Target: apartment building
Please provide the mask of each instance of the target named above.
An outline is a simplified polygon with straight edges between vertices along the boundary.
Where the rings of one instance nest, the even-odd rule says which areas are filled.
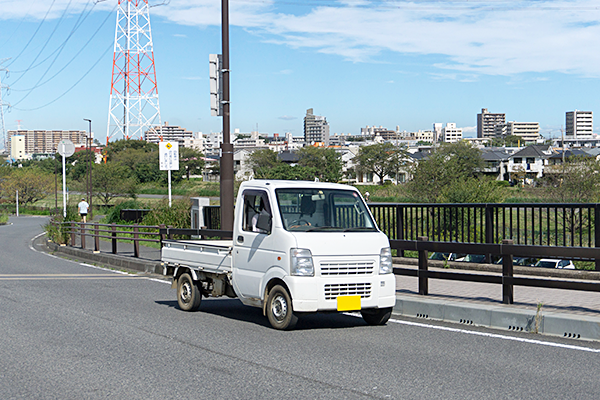
[[[576,110],[574,111],[566,112],[566,135],[575,138],[579,138],[592,137],[593,133],[593,111],[582,111]]]
[[[481,113],[477,114],[477,138],[485,138],[498,137],[496,133],[495,126],[501,124],[505,124],[505,120],[506,118],[504,113],[490,113],[487,108],[482,108]]]
[[[318,116],[314,115],[312,107],[306,111],[306,115],[304,119],[304,139],[307,144],[323,143],[325,146],[329,146],[329,126],[324,116]]]
[[[457,128],[455,123],[447,123],[445,127],[442,130],[442,138],[443,142],[450,143],[455,143],[461,140],[463,135],[462,128]]]
[[[11,153],[11,137],[16,135],[23,136],[25,154],[30,155],[35,153],[48,154],[56,154],[58,143],[62,140],[69,140],[76,145],[85,145],[88,134],[86,131],[77,131],[41,130],[12,130],[7,132],[8,152]]]
[[[172,142],[176,141],[182,145],[183,145],[186,139],[192,139],[194,135],[192,131],[187,131],[186,129],[179,126],[172,125],[168,125],[168,122],[166,122],[161,126],[153,126],[148,129],[144,134],[144,139],[148,142],[155,143],[157,144],[162,141],[168,141]]]

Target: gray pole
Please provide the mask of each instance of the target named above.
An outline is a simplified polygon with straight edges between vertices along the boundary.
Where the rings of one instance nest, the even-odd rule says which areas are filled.
[[[233,164],[233,146],[230,142],[230,99],[229,76],[229,31],[228,0],[222,0],[222,48],[223,106],[223,142],[221,146],[220,173],[220,194],[221,230],[233,230],[234,187]]]
[[[86,144],[89,140],[89,146],[88,150],[89,150],[88,156],[90,157],[88,161],[88,174],[87,178],[88,186],[88,196],[89,210],[89,214],[90,222],[93,218],[92,197],[93,196],[92,185],[92,169],[93,163],[92,165],[93,160],[92,143],[92,119],[83,119],[89,123],[89,130],[88,137],[86,140]]]

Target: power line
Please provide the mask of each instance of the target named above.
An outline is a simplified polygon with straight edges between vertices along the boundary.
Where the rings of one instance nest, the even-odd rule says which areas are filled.
[[[52,104],[57,101],[68,93],[84,79],[98,64],[109,50],[111,50],[113,46],[112,42],[107,48],[90,68],[86,71],[84,75],[79,79],[68,89],[59,96],[53,100],[41,106],[34,108],[28,109],[24,109],[15,107],[11,107],[16,110],[21,111],[31,111],[38,110]]]
[[[69,3],[68,3],[59,20],[46,41],[38,53],[38,54],[31,63],[27,69],[13,84],[18,82],[31,68],[31,67],[37,60],[45,49],[48,44],[56,31],[60,25],[69,8],[72,1],[73,0],[69,0]],[[56,0],[53,0],[53,4],[54,2]]]
[[[8,67],[18,59],[28,47],[37,34],[39,30],[40,30],[52,8],[56,0],[53,0],[44,17],[38,26],[34,33],[25,46],[17,56],[12,59],[14,60],[10,62],[7,66]]]

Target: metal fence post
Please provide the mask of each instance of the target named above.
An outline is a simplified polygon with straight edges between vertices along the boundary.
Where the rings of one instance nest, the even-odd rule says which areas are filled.
[[[162,232],[161,231],[167,228],[165,224],[160,224],[159,227],[159,231],[160,237],[159,235],[160,245],[161,250],[163,246],[163,242],[165,239],[165,234]]]
[[[418,275],[419,295],[428,295],[428,276],[427,272],[428,268],[428,250],[418,250]],[[416,239],[419,241],[428,241],[428,236],[420,236]]]
[[[503,304],[513,304],[514,300],[513,273],[513,255],[508,253],[503,246],[502,249],[502,284],[503,300]],[[502,239],[502,245],[513,245],[513,240],[509,239]]]
[[[485,204],[485,243],[490,244],[494,243],[493,234],[493,204]],[[492,262],[491,254],[487,253],[486,256],[486,263],[491,264]]]
[[[100,246],[99,229],[97,221],[95,224],[94,222],[94,250],[95,252],[99,252],[100,250]]]
[[[116,224],[114,223],[112,223],[112,228],[111,226],[112,232],[111,234],[112,238],[111,240],[112,244],[112,252],[113,254],[117,254],[117,248],[116,229]]]
[[[600,247],[600,204],[596,203],[594,206],[594,235],[595,237],[594,244],[596,247]],[[600,271],[600,260],[596,258],[596,264],[595,269],[596,271]]]
[[[73,246],[74,248],[76,241],[76,233],[75,222],[71,222],[71,246]]]
[[[173,238],[173,233],[170,232],[170,229],[174,227],[170,225],[168,225],[167,228],[167,233],[168,239],[172,240]]]
[[[80,225],[81,235],[80,233],[81,239],[81,248],[84,249],[86,248],[85,239],[85,225],[86,224],[82,223]]]
[[[396,208],[396,237],[399,241],[404,239],[404,212],[403,214],[404,209],[401,205],[397,205]],[[403,257],[404,257],[405,253],[406,252],[402,249],[398,255],[398,256]]]
[[[134,224],[133,230],[134,232],[134,257],[139,258],[140,254],[139,245],[139,240],[138,242],[139,236],[139,229],[137,224]]]

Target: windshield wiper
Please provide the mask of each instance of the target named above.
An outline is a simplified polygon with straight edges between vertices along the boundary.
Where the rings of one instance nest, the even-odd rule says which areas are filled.
[[[329,231],[331,230],[342,231],[343,228],[341,227],[329,226],[320,226],[318,227],[313,227],[306,230],[306,232],[323,231]]]
[[[376,228],[372,227],[354,227],[345,229],[344,230],[343,232],[353,232],[372,231],[377,231]]]

